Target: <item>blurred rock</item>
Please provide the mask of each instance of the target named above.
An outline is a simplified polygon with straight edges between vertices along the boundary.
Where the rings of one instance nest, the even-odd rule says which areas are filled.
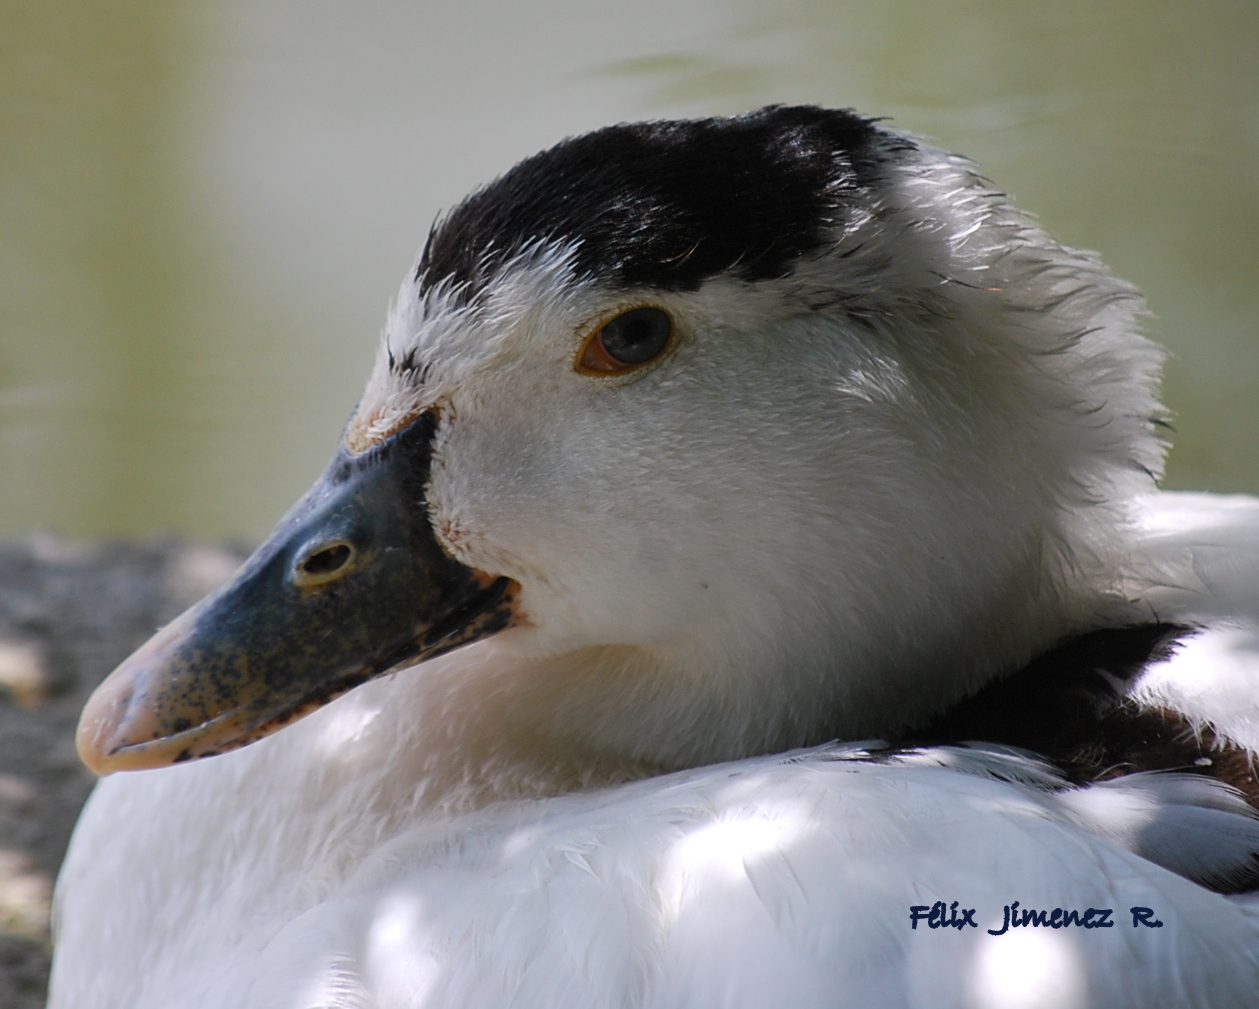
[[[36,643],[10,640],[0,638],[0,685],[14,703],[23,708],[35,707],[47,699],[48,678],[41,649]]]

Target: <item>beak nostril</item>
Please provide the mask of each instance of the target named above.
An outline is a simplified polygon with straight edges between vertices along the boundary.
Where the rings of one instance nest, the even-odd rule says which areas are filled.
[[[335,577],[346,568],[352,558],[354,552],[352,546],[341,541],[324,547],[310,554],[295,567],[299,581],[309,584],[316,584],[330,580]]]
[[[338,570],[346,564],[350,555],[349,545],[337,544],[319,551],[307,558],[302,564],[302,568],[307,574],[316,575],[329,574]]]

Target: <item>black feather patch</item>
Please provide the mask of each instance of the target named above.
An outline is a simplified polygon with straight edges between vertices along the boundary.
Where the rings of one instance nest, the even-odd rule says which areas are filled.
[[[471,195],[435,226],[423,251],[416,278],[424,291],[445,280],[454,286],[463,302],[475,299],[499,266],[535,241],[577,242],[577,273],[623,287],[646,286],[669,290],[695,289],[707,278],[727,272],[748,281],[786,276],[800,258],[824,245],[833,226],[844,222],[855,193],[872,185],[885,161],[913,145],[886,133],[851,111],[803,107],[771,107],[737,117],[623,124],[567,140],[518,164],[496,181]]]
[[[1208,726],[1197,732],[1185,717],[1171,710],[1142,710],[1122,696],[1121,689],[1149,665],[1169,658],[1179,642],[1195,633],[1189,628],[1164,623],[1097,631],[1067,641],[1013,675],[985,687],[930,724],[911,734],[915,744],[979,740],[1015,746],[1042,754],[1077,784],[1116,779],[1135,772],[1180,769],[1205,774],[1237,789],[1259,809],[1259,786],[1249,752],[1218,739]]]
[[[906,749],[971,741],[1000,744],[1032,751],[1058,768],[1071,784],[1148,793],[1152,820],[1139,831],[1131,850],[1210,889],[1229,894],[1259,888],[1259,782],[1251,753],[1216,736],[1209,727],[1196,728],[1178,711],[1142,709],[1123,696],[1124,688],[1149,665],[1170,658],[1180,641],[1193,635],[1193,629],[1164,623],[1092,632],[1064,642],[1013,675],[986,686],[931,723],[875,754],[884,760]]]

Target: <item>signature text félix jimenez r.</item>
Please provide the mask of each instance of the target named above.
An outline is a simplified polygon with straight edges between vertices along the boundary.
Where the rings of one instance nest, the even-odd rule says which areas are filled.
[[[1004,935],[1012,928],[1043,927],[1053,928],[1080,927],[1087,929],[1114,927],[1115,923],[1111,918],[1114,909],[1089,907],[1085,910],[1054,908],[1050,910],[1037,910],[1019,907],[1019,900],[1003,907],[1004,920],[1000,929],[987,929],[990,935]],[[932,929],[950,927],[960,930],[966,927],[979,928],[974,919],[976,909],[959,908],[959,900],[947,905],[942,900],[930,905],[914,905],[909,908],[911,928],[916,930],[920,921]],[[1129,909],[1132,919],[1132,927],[1161,928],[1164,922],[1156,919],[1154,911],[1149,907],[1135,906]]]

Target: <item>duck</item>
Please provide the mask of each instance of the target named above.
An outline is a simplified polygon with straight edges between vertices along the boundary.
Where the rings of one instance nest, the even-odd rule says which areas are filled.
[[[102,777],[83,812],[57,883],[50,1009],[364,1009],[702,1006],[1023,1009],[1249,1006],[1259,988],[1259,787],[1259,499],[1159,490],[1170,424],[1157,392],[1164,352],[1144,335],[1145,301],[1092,254],[1061,245],[963,158],[852,110],[776,105],[732,117],[626,123],[571,138],[518,164],[438,219],[389,312],[374,367],[327,470],[233,577],[131,655],[91,696],[77,731],[80,757]]]

